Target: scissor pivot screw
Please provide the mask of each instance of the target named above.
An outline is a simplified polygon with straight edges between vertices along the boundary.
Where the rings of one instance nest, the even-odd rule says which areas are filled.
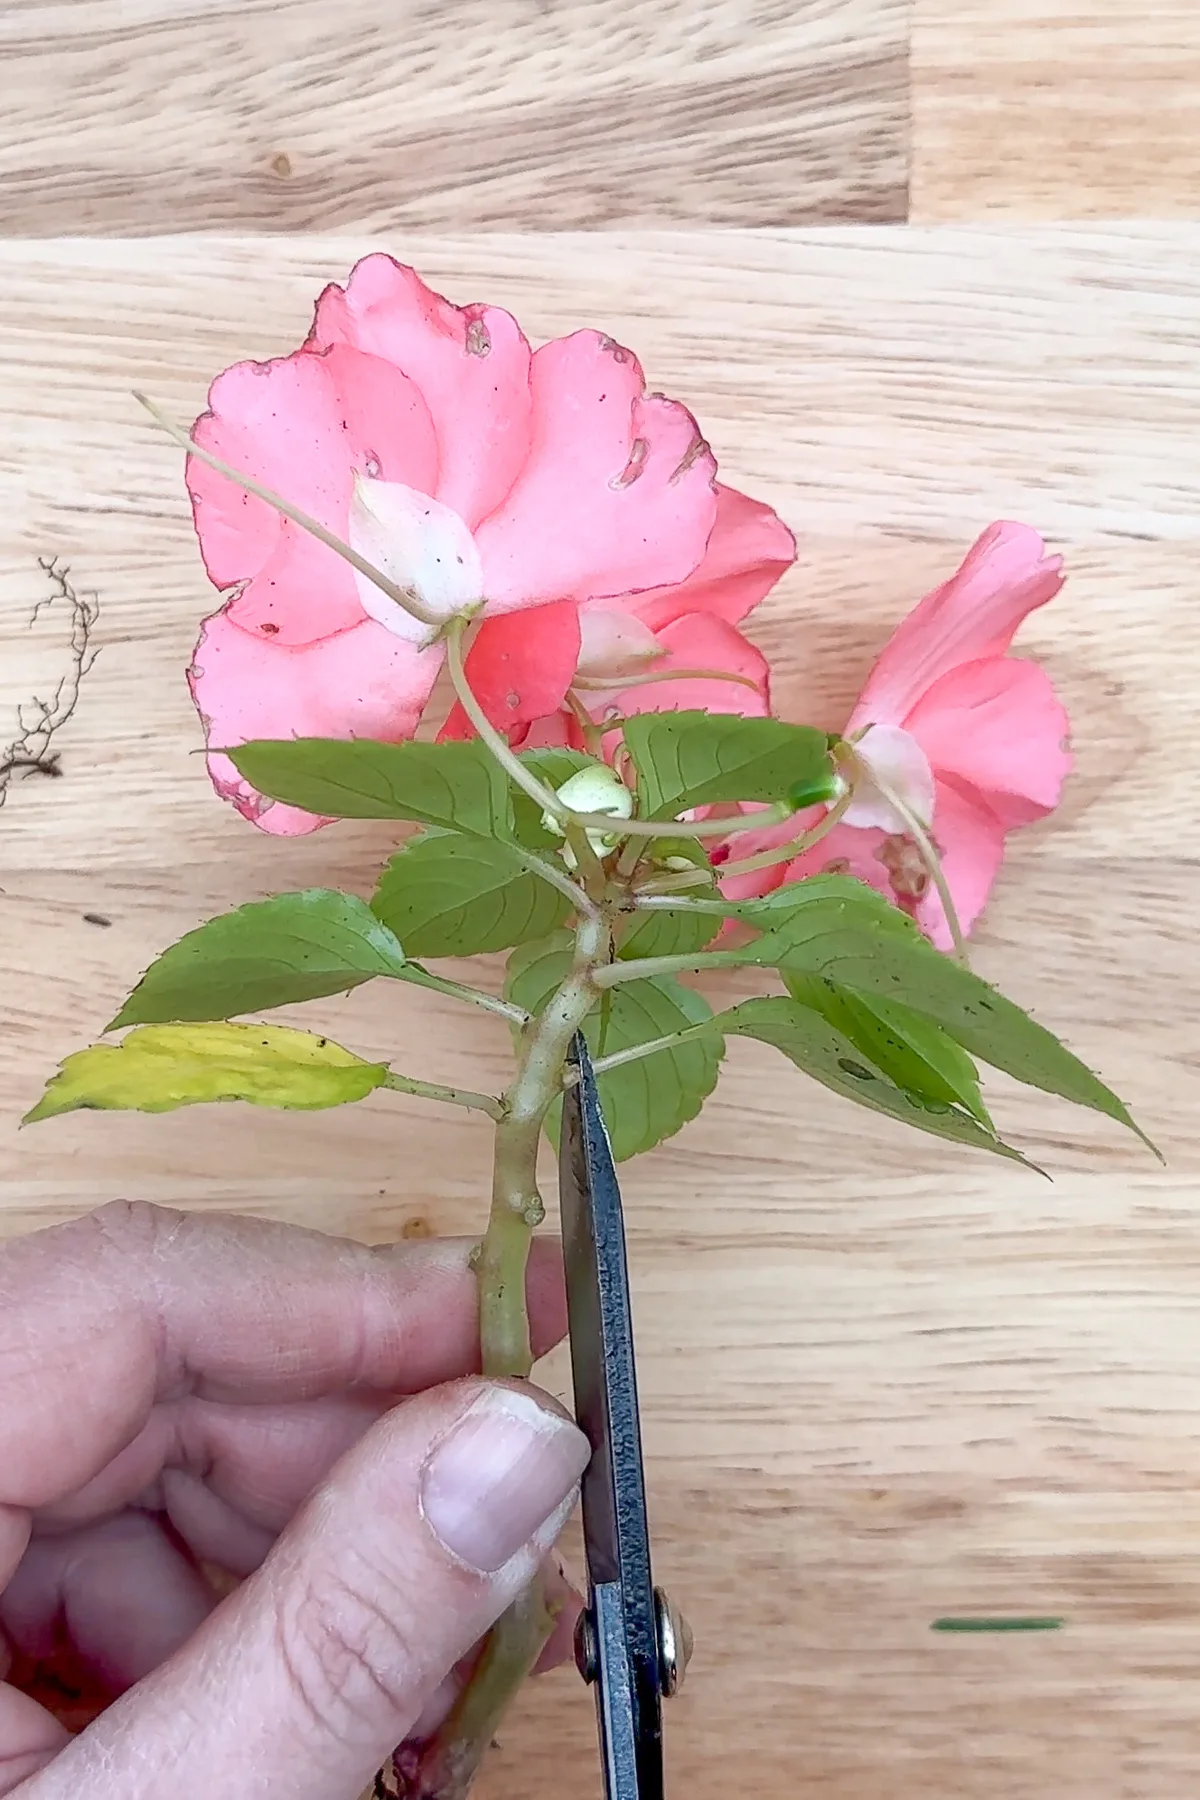
[[[594,1619],[590,1610],[584,1609],[577,1619],[574,1636],[574,1654],[577,1670],[588,1685],[595,1681],[598,1673],[598,1652]]]
[[[661,1693],[667,1697],[673,1696],[681,1687],[693,1650],[693,1636],[686,1620],[670,1600],[664,1589],[656,1588],[654,1593]]]

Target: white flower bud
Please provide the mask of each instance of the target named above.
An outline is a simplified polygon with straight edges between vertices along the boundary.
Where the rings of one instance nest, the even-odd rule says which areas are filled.
[[[556,790],[559,799],[573,812],[609,815],[615,819],[627,819],[633,816],[634,795],[607,764],[597,762],[580,769]],[[603,855],[613,848],[620,838],[592,828],[587,833],[588,842],[597,855]],[[559,836],[565,836],[560,822],[547,811],[543,816],[544,827]],[[573,867],[573,861],[568,848],[563,858]]]

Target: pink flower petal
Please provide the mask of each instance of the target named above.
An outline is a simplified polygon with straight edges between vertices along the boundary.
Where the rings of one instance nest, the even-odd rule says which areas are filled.
[[[211,385],[208,411],[195,424],[195,442],[267,485],[345,540],[354,470],[427,490],[436,477],[436,450],[430,418],[420,394],[397,369],[352,350],[337,348],[320,357],[299,352],[269,363],[234,365]],[[249,583],[235,603],[238,623],[286,644],[305,644],[362,620],[353,572],[336,554],[228,479],[190,457],[186,473],[201,550],[211,580],[220,588]]]
[[[530,347],[513,318],[500,309],[476,305],[457,308],[425,285],[413,270],[380,253],[362,259],[351,272],[344,289],[334,283],[318,299],[309,345],[349,344],[395,365],[414,381],[429,408],[437,435],[439,470],[436,486],[425,488],[460,514],[472,529],[503,501],[530,453]],[[413,487],[424,485],[397,475]]]
[[[1003,859],[1005,835],[1003,824],[982,798],[971,789],[939,781],[934,820],[934,836],[941,855],[942,867],[964,935],[970,932],[982,912]],[[916,921],[939,949],[950,950],[953,941],[936,888],[931,884],[916,909]]]
[[[694,613],[679,618],[658,632],[658,641],[666,653],[653,672],[694,669],[725,671],[755,683],[752,688],[739,681],[716,679],[655,681],[602,695],[588,693],[589,708],[599,720],[611,706],[624,715],[694,709],[761,717],[769,712],[769,667],[763,654],[732,625],[710,614]]]
[[[887,795],[892,795],[928,829],[934,807],[934,777],[927,755],[913,734],[897,726],[871,725],[853,746],[866,774],[855,784],[855,796],[844,815],[846,825],[857,828],[877,827],[887,832],[904,832],[909,827],[902,813]]]
[[[973,786],[1008,830],[1045,815],[1056,806],[1073,761],[1066,743],[1070,721],[1044,670],[1034,664],[1014,658],[993,658],[955,668],[934,684],[909,715],[908,727],[937,771]]]
[[[229,606],[205,621],[189,675],[193,697],[205,725],[207,743],[224,747],[258,738],[277,739],[294,736],[361,737],[396,742],[412,737],[444,655],[439,645],[423,652],[366,617],[356,627],[310,645],[286,646],[239,628]],[[212,755],[208,761],[215,786],[245,815],[275,835],[300,835],[328,821],[290,807],[265,802],[244,782],[227,758]]]
[[[484,619],[465,659],[466,680],[490,722],[506,735],[559,710],[576,668],[580,645],[579,609],[574,602],[564,601],[534,610]],[[473,728],[457,702],[439,736],[442,740],[475,736]]]
[[[684,582],[635,596],[628,604],[638,617],[655,630],[687,612],[710,612],[734,624],[743,619],[765,596],[795,560],[796,546],[793,534],[771,508],[730,487],[718,484],[716,517],[702,562]]]
[[[436,617],[444,619],[478,605],[482,598],[480,562],[475,541],[460,516],[437,499],[400,484],[373,480],[355,475],[349,515],[349,543],[372,567]],[[428,635],[428,626],[357,569],[353,574],[363,611],[390,630],[418,644]]]
[[[595,331],[582,331],[542,346],[532,359],[533,426],[530,458],[503,506],[480,525],[476,534],[484,567],[490,614],[564,598],[582,600],[682,581],[702,560],[716,515],[715,464],[690,413],[676,402],[645,393],[642,369],[632,354]]]
[[[840,873],[862,880],[912,916],[939,949],[950,950],[953,942],[935,885],[924,876],[916,850],[883,830],[855,828],[842,823],[803,856],[786,866],[785,881],[826,873]],[[1004,835],[1002,824],[978,795],[945,782],[937,783],[933,831],[962,930],[967,934],[982,910],[1002,860]]]
[[[908,712],[934,683],[958,665],[1000,655],[1007,651],[1017,627],[1031,611],[1051,600],[1063,584],[1061,556],[1046,557],[1043,541],[1035,531],[1020,524],[1000,522],[985,530],[953,577],[924,598],[896,630],[873,669],[846,730],[868,723],[906,725]]]
[[[784,880],[788,882],[825,873],[848,875],[864,882],[895,903],[897,898],[886,866],[880,855],[889,837],[889,833],[877,828],[862,829],[840,823],[808,851],[786,866]]]

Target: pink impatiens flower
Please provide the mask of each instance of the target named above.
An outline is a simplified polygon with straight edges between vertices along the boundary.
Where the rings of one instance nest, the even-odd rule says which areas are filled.
[[[715,461],[683,405],[647,391],[638,360],[600,332],[583,330],[532,351],[511,315],[494,307],[451,305],[390,257],[372,254],[319,297],[309,339],[288,357],[233,366],[214,381],[194,442],[307,512],[440,619],[473,607],[481,618],[467,671],[490,718],[516,741],[563,706],[571,679],[593,667],[620,677],[635,667],[733,668],[765,683],[765,667],[735,625],[794,558],[792,537],[770,510],[715,482]],[[296,735],[404,740],[415,732],[444,656],[411,613],[274,508],[192,457],[186,471],[203,558],[214,585],[234,592],[204,625],[189,679],[211,745]],[[324,822],[256,795],[224,756],[209,757],[216,788],[265,830],[290,836]],[[726,683],[738,711],[765,706],[749,689]]]
[[[878,660],[843,732],[854,746],[865,776],[841,822],[807,852],[790,862],[727,879],[722,885],[732,898],[764,893],[788,881],[828,870],[848,873],[871,884],[911,914],[939,948],[951,948],[950,925],[904,814],[914,816],[936,848],[961,927],[967,932],[983,909],[1002,860],[1006,833],[1052,811],[1071,767],[1067,715],[1042,668],[1008,655],[1014,634],[1027,615],[1053,598],[1062,585],[1061,558],[1048,556],[1038,533],[1017,523],[996,523],[982,534],[955,575],[923,600],[897,629]],[[728,843],[727,860],[742,859],[810,828],[823,816],[819,809],[772,832],[742,834]]]

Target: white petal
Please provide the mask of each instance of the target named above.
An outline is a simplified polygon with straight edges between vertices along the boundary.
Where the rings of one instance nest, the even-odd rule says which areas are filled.
[[[891,833],[907,833],[908,822],[870,777],[874,773],[928,831],[931,825],[935,798],[934,777],[927,758],[914,737],[900,727],[872,724],[854,746],[858,758],[867,768],[868,779],[859,783],[855,797],[843,817],[846,824],[862,828],[878,828]]]
[[[585,607],[580,613],[581,646],[577,668],[578,675],[594,679],[618,678],[634,673],[664,655],[664,649],[648,626],[631,615],[612,609]]]
[[[349,538],[352,547],[395,585],[412,592],[427,609],[442,619],[478,604],[482,594],[482,571],[478,550],[470,530],[456,512],[435,499],[400,484],[379,481],[356,475],[350,511]],[[399,637],[420,642],[428,629],[369,580],[355,571],[360,601],[368,615]]]

